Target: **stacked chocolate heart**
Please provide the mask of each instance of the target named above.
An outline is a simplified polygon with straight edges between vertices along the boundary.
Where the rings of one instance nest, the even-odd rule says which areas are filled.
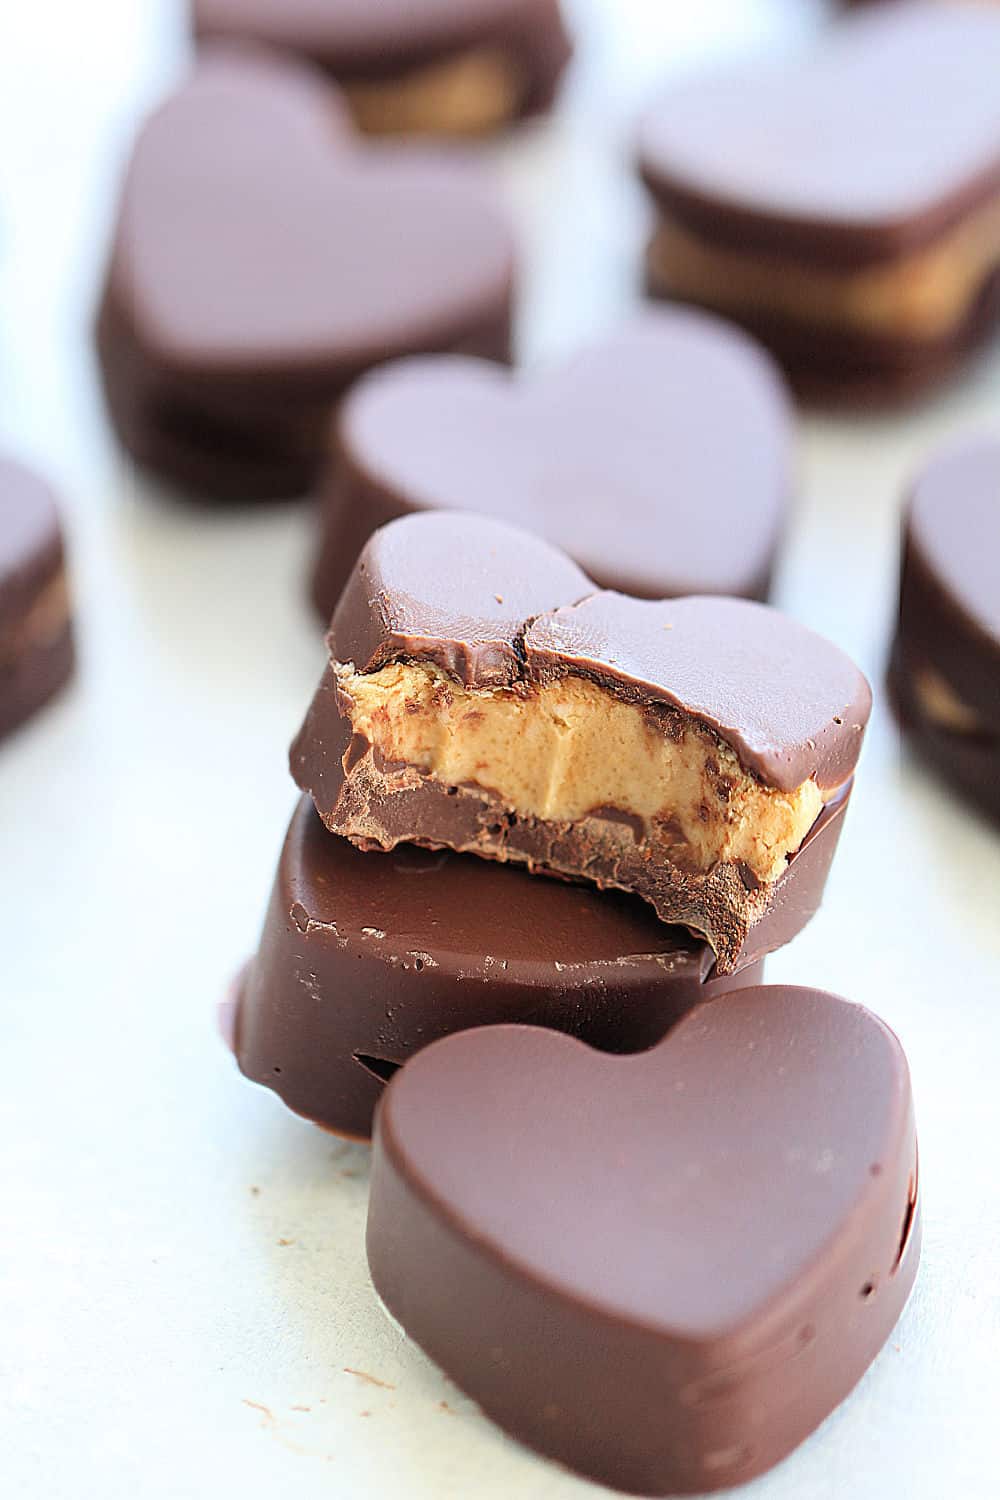
[[[455,510],[409,515],[376,531],[365,547],[333,615],[327,666],[290,757],[302,795],[285,845],[258,954],[241,978],[229,1021],[241,1070],[329,1129],[366,1137],[378,1102],[368,1258],[379,1294],[420,1344],[511,1433],[585,1473],[626,1488],[661,1491],[726,1486],[767,1468],[804,1437],[853,1385],[886,1338],[908,1295],[917,1263],[916,1146],[906,1061],[892,1033],[865,1010],[819,992],[760,986],[763,956],[793,938],[815,912],[844,819],[871,700],[866,680],[837,648],[763,604],[705,595],[658,602],[602,590],[561,551],[515,527]]]

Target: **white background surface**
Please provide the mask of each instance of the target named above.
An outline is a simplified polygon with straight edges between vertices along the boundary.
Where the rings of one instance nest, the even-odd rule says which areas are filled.
[[[80,628],[80,676],[60,703],[0,750],[0,1491],[13,1497],[177,1500],[204,1495],[560,1498],[598,1492],[504,1439],[378,1312],[362,1255],[368,1152],[320,1134],[240,1078],[214,1032],[213,1007],[254,942],[293,795],[284,755],[319,670],[321,646],[301,588],[312,532],[302,506],[212,515],[138,481],[118,456],[102,418],[88,330],[115,182],[136,116],[174,76],[185,54],[182,6],[132,0],[37,0],[4,8],[0,41],[0,443],[48,471],[66,497]],[[926,1248],[914,1298],[885,1351],[851,1398],[794,1457],[746,1491],[769,1499],[995,1496],[1000,1336],[996,1146],[1000,1138],[1000,839],[906,761],[880,704],[823,913],[769,968],[771,977],[830,987],[873,1006],[899,1031],[912,1063],[921,1136]],[[710,53],[785,46],[826,22],[817,4],[584,0],[572,7],[582,44],[560,116],[494,151],[528,256],[522,349],[529,362],[554,355],[615,320],[632,298],[644,213],[624,166],[629,124],[653,81]],[[1000,353],[938,399],[903,417],[803,422],[800,500],[779,580],[777,601],[851,650],[879,685],[895,583],[898,500],[906,475],[943,436],[1000,425]]]

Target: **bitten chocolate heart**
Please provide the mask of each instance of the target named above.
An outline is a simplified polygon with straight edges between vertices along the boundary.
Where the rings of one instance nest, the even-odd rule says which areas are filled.
[[[207,54],[186,84],[152,115],[138,137],[124,183],[99,319],[98,341],[109,409],[123,443],[139,461],[186,485],[218,497],[265,497],[299,492],[310,483],[320,462],[331,406],[353,378],[385,358],[430,350],[454,350],[503,359],[509,354],[512,277],[511,238],[489,192],[469,165],[387,148],[362,147],[351,133],[338,93],[311,69],[261,53]]]
[[[517,1438],[593,1479],[638,1493],[707,1491],[745,1481],[785,1457],[846,1396],[883,1344],[904,1306],[916,1273],[920,1242],[916,1141],[907,1065],[897,1039],[872,1013],[820,991],[762,986],[696,1007],[652,1052],[614,1059],[554,1033],[512,1025],[467,1032],[433,1044],[394,1076],[377,1114],[367,1242],[374,1287],[403,1328],[487,1414]]]
[[[17,463],[0,458],[0,737],[22,724],[63,686],[73,671],[74,649],[62,531],[56,504],[48,487],[40,478]]]
[[[571,50],[557,0],[383,0],[227,0],[192,0],[192,22],[199,40],[252,41],[300,53],[328,71],[341,84],[359,127],[372,132],[425,132],[466,135],[490,131],[549,105]]]
[[[453,357],[414,359],[373,372],[353,389],[338,413],[333,460],[323,496],[323,540],[313,579],[314,599],[328,621],[362,546],[375,528],[401,515],[434,508],[478,510],[535,530],[570,553],[599,585],[657,599],[692,592],[766,597],[791,489],[792,436],[789,405],[780,376],[768,356],[736,330],[691,310],[677,309],[649,315],[548,373],[518,379],[488,363]]]
[[[599,590],[562,554],[536,537],[494,521],[459,513],[430,512],[391,523],[370,539],[335,614],[328,640],[330,661],[291,753],[291,771],[329,828],[368,850],[408,840],[526,864],[531,869],[635,892],[650,901],[663,921],[680,923],[708,938],[723,974],[755,960],[795,935],[816,909],[839,832],[870,707],[869,685],[839,649],[763,604],[707,596],[655,602]]]
[[[366,1138],[384,1083],[405,1060],[438,1037],[475,1026],[511,1020],[552,1027],[612,1052],[638,1051],[654,1044],[692,1005],[737,986],[760,983],[761,964],[727,980],[715,976],[712,951],[680,929],[665,927],[643,901],[556,881],[535,881],[526,872],[450,853],[403,846],[387,856],[368,856],[325,830],[308,796],[301,798],[284,846],[257,954],[236,985],[232,1047],[244,1075],[273,1089],[292,1109],[339,1133]]]
[[[796,379],[849,393],[904,391],[939,375],[995,329],[1000,311],[1000,12],[989,6],[896,4],[842,21],[808,59],[748,68],[694,81],[669,92],[648,114],[640,135],[640,167],[660,217],[646,260],[650,289],[724,311],[766,339]]]
[[[1000,820],[1000,444],[993,438],[955,448],[933,459],[915,484],[905,518],[899,613],[889,672],[890,687],[897,713],[911,743],[929,763],[987,813]]]

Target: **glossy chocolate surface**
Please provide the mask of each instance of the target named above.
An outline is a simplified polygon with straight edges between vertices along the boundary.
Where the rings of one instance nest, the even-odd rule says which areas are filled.
[[[0,737],[26,721],[64,685],[74,669],[74,649],[66,582],[62,529],[55,500],[47,484],[33,472],[12,460],[0,458]]]
[[[845,20],[807,58],[753,65],[675,87],[650,110],[640,130],[640,169],[654,197],[667,211],[721,243],[850,269],[926,245],[1000,191],[1000,13],[988,6],[901,3]]]
[[[391,1080],[378,1113],[368,1227],[368,1260],[377,1292],[406,1331],[483,1410],[517,1438],[589,1477],[629,1491],[655,1494],[709,1490],[742,1482],[772,1466],[808,1435],[851,1389],[887,1338],[910,1293],[920,1250],[916,1144],[907,1066],[897,1039],[871,1013],[825,993],[763,986],[696,1007],[657,1047],[636,1057],[612,1058],[537,1028],[503,1026],[457,1035],[426,1050]]]
[[[472,167],[425,153],[359,145],[346,120],[338,92],[310,69],[263,53],[207,53],[187,82],[152,115],[139,134],[125,178],[97,330],[110,409],[123,441],[144,462],[165,454],[167,469],[182,467],[188,453],[208,493],[233,491],[259,467],[305,484],[319,462],[328,415],[345,386],[377,361],[408,353],[452,348],[502,359],[508,353],[513,267],[511,238],[489,190]]]
[[[337,1132],[366,1137],[385,1079],[424,1045],[454,1031],[504,1021],[531,1023],[570,1033],[606,1051],[629,1052],[652,1046],[696,1002],[760,980],[760,964],[727,981],[714,977],[712,951],[680,930],[668,928],[640,900],[533,877],[472,858],[403,846],[389,854],[365,854],[325,830],[307,796],[302,798],[290,823],[256,957],[238,981],[232,1046],[244,1074],[274,1090],[291,1108]]]
[[[339,409],[331,465],[323,490],[323,538],[312,587],[320,611],[328,620],[362,546],[373,530],[398,516],[428,509],[476,510],[530,528],[567,551],[600,586],[654,599],[698,592],[765,598],[792,488],[790,409],[780,376],[768,356],[737,331],[706,314],[679,308],[652,313],[549,371],[515,377],[489,363],[453,357],[418,358],[381,369],[360,381]]]

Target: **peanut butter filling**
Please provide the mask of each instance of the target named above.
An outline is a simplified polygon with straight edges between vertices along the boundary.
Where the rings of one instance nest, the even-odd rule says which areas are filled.
[[[647,837],[670,848],[673,861],[694,872],[707,872],[721,862],[743,862],[762,883],[776,880],[822,810],[823,796],[811,778],[788,794],[765,786],[743,769],[733,750],[708,728],[689,716],[627,702],[582,677],[564,676],[543,684],[491,689],[466,689],[430,664],[394,663],[372,674],[358,674],[350,664],[337,667],[338,688],[355,733],[365,736],[386,762],[408,765],[446,786],[477,785],[497,797],[511,814],[560,823],[616,813],[641,821]]]
[[[984,728],[981,720],[974,710],[959,697],[947,681],[931,667],[924,665],[914,675],[914,691],[925,716],[942,729],[959,734],[976,734]]]
[[[486,47],[468,50],[456,57],[413,70],[390,79],[346,83],[343,88],[359,128],[370,134],[420,133],[473,135],[497,129],[517,115],[526,87],[523,71],[509,54],[498,48]]]
[[[774,255],[752,254],[716,245],[666,215],[661,216],[648,251],[648,271],[653,288],[730,312],[771,314],[805,324],[842,327],[868,333],[930,340],[948,334],[961,324],[990,275],[1000,264],[1000,196],[928,247],[881,264],[850,271],[815,268]]]

